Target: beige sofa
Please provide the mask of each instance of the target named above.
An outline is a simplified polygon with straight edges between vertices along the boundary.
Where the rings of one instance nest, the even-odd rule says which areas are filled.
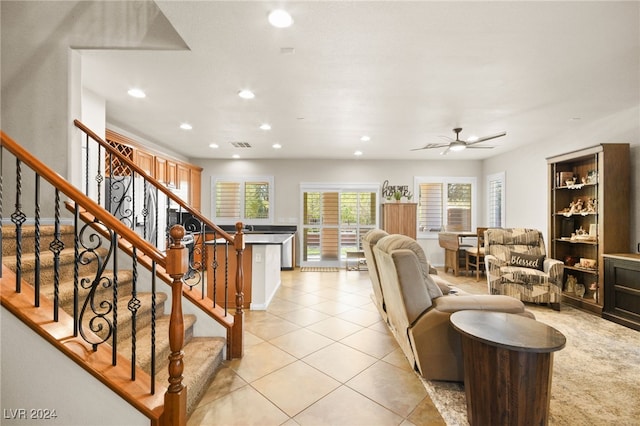
[[[444,294],[429,272],[429,265],[422,249],[416,241],[404,235],[388,235],[379,239],[372,249],[379,276],[379,282],[388,324],[398,343],[411,364],[425,379],[451,381],[464,381],[463,363],[460,338],[449,322],[450,315],[454,312],[462,310],[486,310],[521,314],[533,317],[531,313],[526,311],[522,302],[511,297],[499,295]]]

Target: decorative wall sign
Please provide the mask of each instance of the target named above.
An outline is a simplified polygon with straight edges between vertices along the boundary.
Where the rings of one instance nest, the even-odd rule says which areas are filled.
[[[382,198],[389,198],[393,197],[396,192],[400,192],[402,197],[406,197],[408,198],[412,196],[412,194],[409,190],[409,185],[398,185],[394,186],[390,185],[388,180],[384,180],[382,188]]]

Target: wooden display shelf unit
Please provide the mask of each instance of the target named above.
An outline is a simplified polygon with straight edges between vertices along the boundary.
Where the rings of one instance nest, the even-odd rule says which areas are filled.
[[[549,256],[565,263],[563,282],[563,302],[593,313],[602,314],[605,295],[604,284],[604,253],[629,251],[629,232],[630,210],[629,194],[630,188],[630,144],[601,144],[595,146],[548,158],[549,194]],[[567,291],[566,284],[569,275],[573,275],[585,288],[584,296]],[[579,267],[580,258],[592,259],[596,261],[596,268]],[[579,232],[587,233],[591,239],[583,239]]]

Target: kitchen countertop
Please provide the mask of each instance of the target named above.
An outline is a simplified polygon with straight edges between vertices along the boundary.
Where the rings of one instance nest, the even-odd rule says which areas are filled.
[[[264,234],[256,233],[248,233],[244,234],[244,238],[245,244],[260,245],[281,245],[283,244],[293,237],[294,234],[282,234],[268,233]],[[221,238],[219,239],[206,241],[204,244],[213,245],[215,240],[219,245],[227,241]]]

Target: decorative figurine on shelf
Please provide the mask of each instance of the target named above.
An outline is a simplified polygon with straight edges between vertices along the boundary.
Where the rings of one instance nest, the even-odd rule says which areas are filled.
[[[587,201],[586,208],[585,206],[585,211],[588,213],[596,213],[597,211],[597,200],[592,198],[588,198]]]
[[[566,209],[563,210],[562,214],[568,217],[575,214],[579,214],[582,212],[583,208],[583,203],[582,199],[578,199],[576,200],[571,202],[568,210]]]
[[[577,283],[577,279],[576,277],[572,275],[568,275],[567,278],[565,286],[565,291],[568,293],[574,293],[575,291],[575,287]]]

